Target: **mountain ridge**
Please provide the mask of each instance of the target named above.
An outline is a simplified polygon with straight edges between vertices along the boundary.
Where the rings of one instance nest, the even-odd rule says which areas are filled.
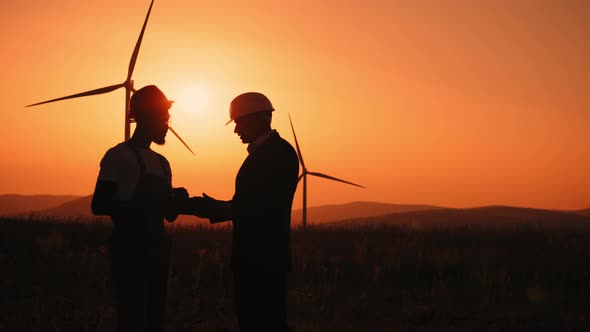
[[[470,208],[448,208],[387,214],[387,215],[358,219],[342,220],[323,224],[320,226],[352,227],[363,226],[377,226],[390,225],[405,226],[411,228],[419,228],[481,226],[495,228],[514,227],[518,225],[525,226],[533,226],[541,228],[590,228],[590,217],[571,211],[564,211],[506,206],[485,206]]]
[[[353,202],[338,204],[332,204],[310,207],[307,208],[307,219],[309,225],[325,223],[329,221],[346,219],[384,215],[392,213],[399,213],[404,212],[430,210],[443,208],[437,206],[418,204],[399,204],[365,201],[357,201]],[[302,216],[302,209],[296,209],[292,211],[292,223],[296,225],[301,224]]]
[[[590,208],[588,208],[584,209],[577,210],[574,212],[585,216],[590,217]]]
[[[31,195],[9,194],[0,195],[0,216],[10,216],[28,214],[51,208],[72,200],[79,198],[81,196],[71,195]]]
[[[551,220],[580,221],[590,217],[590,208],[570,211],[566,211],[498,205],[493,205],[469,208],[452,208],[421,204],[398,204],[368,201],[355,201],[341,204],[331,204],[309,207],[307,211],[309,225],[317,225],[341,223],[343,225],[352,223],[350,221],[373,223],[377,220],[384,223],[398,223],[428,225],[435,225],[437,221],[450,219],[457,220],[456,224],[465,224],[471,220],[480,223],[537,223]],[[0,195],[0,216],[11,216],[33,214],[43,217],[62,218],[95,218],[90,209],[91,195],[82,196],[68,195]],[[209,223],[206,219],[199,218],[192,216],[179,216],[177,224]],[[292,226],[301,225],[302,209],[294,209],[292,213]],[[10,208],[18,212],[8,214],[3,212]],[[20,204],[12,203],[16,201]]]

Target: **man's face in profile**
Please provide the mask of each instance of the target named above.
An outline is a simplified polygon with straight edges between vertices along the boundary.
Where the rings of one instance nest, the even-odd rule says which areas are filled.
[[[168,110],[163,111],[158,111],[151,114],[146,118],[147,122],[146,124],[153,142],[159,145],[165,144],[165,139],[167,132],[169,128],[169,124],[170,116]]]
[[[259,115],[260,114],[255,113],[250,115],[244,116],[234,120],[235,122],[235,127],[234,131],[241,139],[243,144],[248,144],[253,142],[264,129],[264,122]]]

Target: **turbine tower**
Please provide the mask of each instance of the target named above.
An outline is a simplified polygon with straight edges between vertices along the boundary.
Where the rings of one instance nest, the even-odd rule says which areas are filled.
[[[289,119],[292,130],[294,137],[299,161],[302,167],[302,173],[303,174],[299,175],[298,181],[303,180],[303,197],[302,220],[302,225],[305,229],[307,222],[307,175],[314,176],[331,180],[340,182],[359,187],[364,188],[364,186],[360,185],[347,181],[336,178],[331,176],[316,172],[312,172],[308,171],[304,163],[298,143],[297,139],[290,115],[289,114]]]
[[[134,81],[131,79],[137,59],[139,51],[145,30],[153,4],[154,0],[151,1],[151,2],[144,22],[138,39],[131,57],[125,82],[117,84],[96,89],[71,95],[41,102],[28,105],[25,107],[29,107],[69,99],[107,93],[121,88],[125,88],[125,110],[124,117],[125,129],[124,138],[126,142],[130,137],[130,125],[132,121],[129,117],[131,93],[137,91],[134,87]],[[190,148],[171,126],[169,129],[194,156],[194,152]]]

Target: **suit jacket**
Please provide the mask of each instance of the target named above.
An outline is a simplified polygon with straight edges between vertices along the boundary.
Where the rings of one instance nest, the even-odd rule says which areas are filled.
[[[258,146],[244,161],[236,177],[235,192],[232,200],[233,226],[232,257],[232,268],[237,271],[243,270],[264,269],[291,271],[291,242],[290,227],[292,203],[298,180],[299,166],[297,154],[291,145],[275,132]]]

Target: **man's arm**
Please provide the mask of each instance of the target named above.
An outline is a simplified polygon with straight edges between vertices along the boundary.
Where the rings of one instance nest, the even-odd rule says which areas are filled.
[[[148,205],[133,200],[129,201],[122,201],[114,199],[115,194],[117,190],[117,184],[114,182],[101,180],[97,180],[96,185],[91,204],[91,209],[94,215],[107,215],[105,216],[122,215],[136,213],[143,208],[153,208],[157,205],[161,205],[164,219],[165,218],[169,221],[174,221],[177,217],[179,213],[178,201],[182,201],[189,196],[185,188],[172,188],[172,197],[161,202],[154,202]]]
[[[91,209],[93,214],[111,216],[131,211],[133,208],[132,202],[126,202],[115,200],[114,197],[117,190],[117,186],[115,182],[99,180],[97,180],[91,204]]]
[[[217,200],[203,193],[204,197],[200,197],[198,196],[189,198],[179,203],[178,210],[179,208],[179,214],[192,215],[202,218],[209,218],[211,223],[214,223],[231,220],[231,201],[225,201]]]
[[[217,200],[203,193],[203,198],[205,209],[208,214],[208,218],[211,224],[232,220],[233,218],[232,201],[227,201]]]

